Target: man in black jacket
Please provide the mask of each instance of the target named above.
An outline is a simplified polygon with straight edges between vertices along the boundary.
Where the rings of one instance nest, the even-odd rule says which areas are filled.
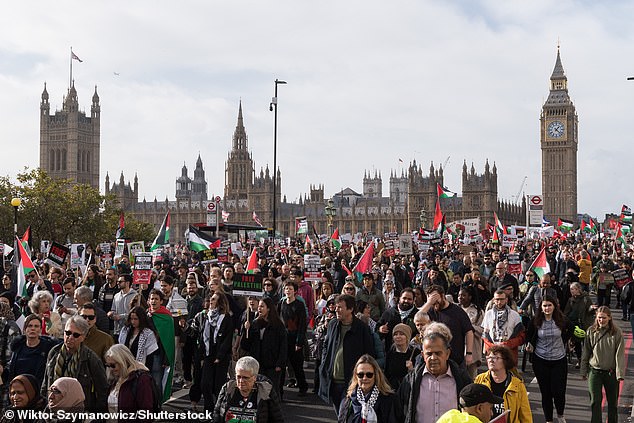
[[[351,379],[355,364],[360,357],[365,354],[376,356],[374,345],[374,339],[369,327],[354,315],[355,305],[355,297],[343,294],[337,297],[335,304],[336,319],[332,319],[328,324],[326,335],[324,341],[324,350],[319,371],[320,380],[319,395],[325,402],[333,404],[336,413],[338,413],[340,404]]]
[[[433,331],[426,334],[423,340],[423,356],[424,362],[420,364],[406,376],[399,388],[398,393],[406,415],[405,423],[422,423],[435,422],[447,411],[458,407],[459,392],[472,381],[466,371],[453,361],[449,359],[450,351],[449,343],[446,336],[439,332]]]
[[[395,326],[400,323],[406,324],[412,329],[412,333],[417,333],[418,331],[414,323],[414,317],[418,310],[414,305],[414,293],[412,288],[404,288],[400,295],[398,305],[388,308],[381,317],[376,326],[376,330],[385,343],[385,351],[389,351],[392,344],[392,331]]]

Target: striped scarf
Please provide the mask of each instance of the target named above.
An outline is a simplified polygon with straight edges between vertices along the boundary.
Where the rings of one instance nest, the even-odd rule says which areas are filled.
[[[69,358],[69,355],[65,344],[63,343],[58,355],[54,370],[55,380],[61,377],[71,377],[76,378],[78,374],[79,369],[80,353],[80,348],[73,354]]]

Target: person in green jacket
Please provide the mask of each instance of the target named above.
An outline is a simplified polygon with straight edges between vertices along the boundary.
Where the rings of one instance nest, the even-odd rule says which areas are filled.
[[[591,423],[602,423],[602,388],[605,389],[607,402],[608,418],[608,423],[617,423],[617,411],[619,384],[624,379],[625,371],[625,355],[624,340],[622,332],[613,322],[611,311],[607,306],[602,306],[597,309],[595,323],[587,330],[584,345],[581,366],[581,378],[588,381],[592,414]]]

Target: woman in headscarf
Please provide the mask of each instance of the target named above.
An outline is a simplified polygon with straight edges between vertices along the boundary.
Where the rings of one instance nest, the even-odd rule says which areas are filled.
[[[22,409],[41,411],[45,409],[45,400],[41,397],[40,392],[39,385],[36,378],[32,375],[28,374],[22,374],[14,378],[9,384],[9,391],[10,407],[4,412],[0,421],[2,423],[33,423],[34,419],[21,418],[16,411]],[[11,413],[8,411],[14,411]]]
[[[45,411],[57,415],[58,411],[62,411],[70,413],[78,413],[84,411],[84,403],[85,397],[81,385],[77,379],[68,377],[60,377],[51,386],[48,391],[48,404]],[[65,419],[52,418],[47,420],[47,423],[53,423],[72,422],[73,418]]]

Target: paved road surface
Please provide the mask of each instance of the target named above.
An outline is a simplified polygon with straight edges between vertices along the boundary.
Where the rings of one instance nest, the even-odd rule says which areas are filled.
[[[286,422],[301,422],[305,423],[320,422],[337,422],[333,409],[325,405],[317,395],[311,393],[313,376],[313,363],[309,363],[306,371],[306,375],[309,382],[309,395],[302,398],[297,397],[297,389],[285,388],[285,401],[282,406]],[[589,397],[587,389],[587,382],[581,380],[578,370],[571,364],[569,369],[567,395],[566,416],[568,423],[586,423],[590,420]],[[629,322],[620,321],[621,311],[612,309],[615,321],[625,334],[627,365],[626,381],[622,384],[619,402],[619,422],[634,421],[630,419],[634,394],[634,363],[631,327]],[[541,396],[529,362],[524,377],[528,392],[535,423],[545,422],[541,406]],[[176,392],[164,407],[165,411],[181,411],[191,409],[187,396],[188,390],[182,390]]]

